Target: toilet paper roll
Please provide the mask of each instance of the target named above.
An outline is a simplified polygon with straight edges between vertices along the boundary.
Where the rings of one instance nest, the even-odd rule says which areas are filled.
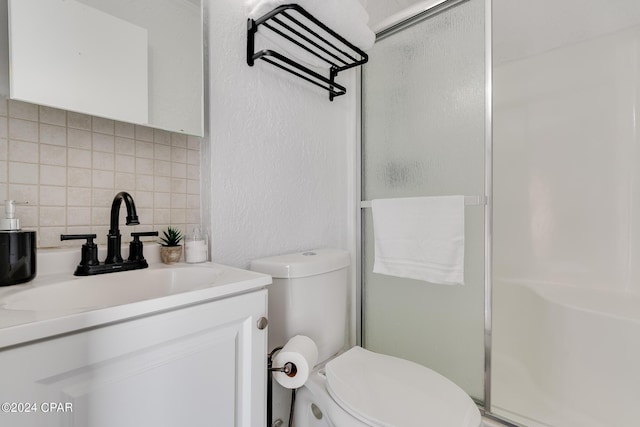
[[[302,335],[297,335],[290,339],[285,345],[282,350],[275,355],[273,362],[273,366],[279,368],[284,367],[288,362],[294,365],[292,372],[288,373],[282,372],[274,372],[273,375],[275,380],[281,385],[286,388],[291,389],[302,387],[308,378],[318,359],[318,350],[314,341],[307,337]]]

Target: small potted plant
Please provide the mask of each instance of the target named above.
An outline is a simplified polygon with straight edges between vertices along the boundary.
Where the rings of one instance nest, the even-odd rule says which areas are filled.
[[[179,244],[183,237],[181,232],[179,229],[169,226],[160,238],[162,245],[160,249],[161,259],[164,264],[172,264],[177,262],[180,260],[182,253],[182,246]]]

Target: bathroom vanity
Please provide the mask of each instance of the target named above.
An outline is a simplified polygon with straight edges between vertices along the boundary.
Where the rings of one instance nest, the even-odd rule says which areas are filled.
[[[265,422],[267,285],[272,282],[269,276],[210,263],[196,266],[182,265],[175,267],[152,264],[149,269],[83,278],[66,277],[63,281],[40,278],[27,285],[19,285],[0,294],[0,391],[0,425],[23,426],[179,426],[264,426]],[[89,295],[109,284],[113,285],[112,299],[104,298],[106,307],[90,297],[64,298],[76,286],[88,287]],[[46,288],[61,294],[60,302],[48,302]],[[90,307],[82,307],[82,299]]]

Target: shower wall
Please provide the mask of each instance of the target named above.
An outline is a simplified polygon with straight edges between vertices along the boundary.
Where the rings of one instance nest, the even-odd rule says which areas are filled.
[[[494,68],[494,112],[495,272],[497,276],[540,281],[570,283],[582,287],[604,287],[613,291],[640,291],[640,153],[637,126],[639,110],[640,65],[640,27],[634,27],[617,33],[559,48],[547,53],[499,65]]]
[[[632,403],[640,400],[638,387],[626,387],[626,383],[640,383],[637,361],[630,363],[626,344],[640,343],[637,315],[629,315],[631,302],[640,297],[640,152],[638,130],[640,107],[640,26],[625,26],[615,31],[568,43],[529,56],[495,64],[493,84],[494,106],[493,126],[494,136],[494,281],[492,371],[492,412],[529,426],[583,427],[638,426],[640,421]],[[608,2],[611,11],[627,17],[628,11],[614,8],[627,2]],[[496,58],[505,39],[496,38]],[[509,2],[495,1],[495,10]],[[576,24],[566,21],[567,28]]]

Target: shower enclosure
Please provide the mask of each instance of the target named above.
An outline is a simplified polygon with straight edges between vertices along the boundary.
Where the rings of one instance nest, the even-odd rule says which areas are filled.
[[[434,285],[416,280],[373,274],[373,233],[371,209],[363,209],[363,344],[369,349],[414,361],[430,367],[453,380],[478,401],[484,401],[484,331],[485,227],[486,108],[487,56],[485,45],[485,0],[471,0],[463,2],[448,2],[426,14],[422,18],[379,35],[363,73],[362,144],[362,196],[365,201],[381,198],[445,195],[465,195],[468,200],[465,213],[465,286]]]
[[[635,0],[458,0],[426,2],[425,11],[382,30],[362,72],[360,327],[363,347],[415,361],[447,376],[473,397],[487,416],[509,424],[533,427],[638,427],[640,416],[635,408],[640,399],[640,137],[640,3]],[[370,203],[371,199],[441,195],[467,195],[465,214],[465,286],[440,285],[372,273],[374,244]]]

